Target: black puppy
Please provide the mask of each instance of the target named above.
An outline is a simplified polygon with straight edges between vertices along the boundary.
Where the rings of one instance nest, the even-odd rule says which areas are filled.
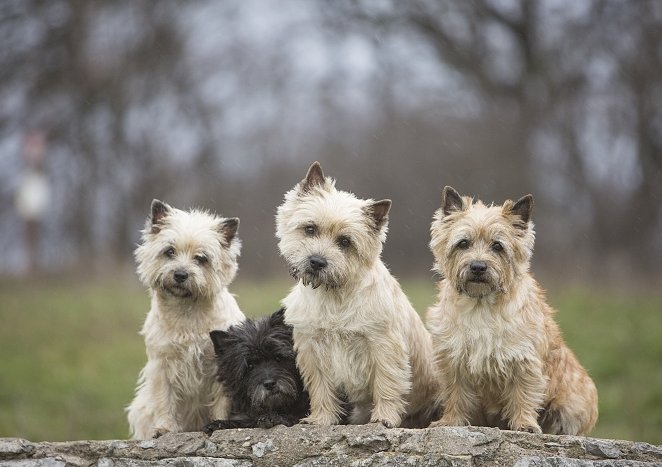
[[[267,429],[280,424],[291,426],[297,423],[309,413],[309,398],[296,365],[292,336],[292,328],[284,323],[284,308],[271,315],[255,321],[249,320],[231,327],[226,331],[215,330],[210,333],[214,346],[218,368],[218,379],[224,386],[231,401],[231,414],[228,420],[217,420],[210,423],[203,429],[209,434],[218,429],[259,427]]]

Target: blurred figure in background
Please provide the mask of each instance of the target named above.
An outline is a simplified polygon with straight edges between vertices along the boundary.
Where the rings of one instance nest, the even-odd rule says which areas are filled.
[[[46,211],[50,194],[50,186],[43,169],[43,164],[46,146],[45,136],[43,132],[38,130],[31,130],[26,135],[23,146],[23,153],[26,165],[26,169],[18,185],[15,199],[17,212],[24,222],[24,241],[27,259],[27,275],[34,276],[39,270],[40,223]]]

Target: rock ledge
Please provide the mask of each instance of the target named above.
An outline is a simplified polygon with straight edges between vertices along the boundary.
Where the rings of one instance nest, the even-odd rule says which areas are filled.
[[[320,466],[473,466],[504,465],[521,467],[566,466],[662,466],[662,447],[640,442],[622,441],[566,436],[537,435],[479,427],[453,427],[418,430],[384,428],[380,425],[322,427],[305,425],[269,429],[244,429],[217,431],[210,437],[200,433],[168,434],[158,439],[145,441],[85,441],[36,443],[16,438],[0,438],[0,466],[79,466],[98,465],[104,467],[139,467],[157,465],[191,467],[222,466],[232,467]]]

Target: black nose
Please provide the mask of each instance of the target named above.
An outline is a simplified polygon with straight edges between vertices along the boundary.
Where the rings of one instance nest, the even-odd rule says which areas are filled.
[[[268,390],[272,390],[275,386],[276,385],[276,381],[272,379],[267,379],[262,383],[264,387]]]
[[[326,267],[327,266],[327,262],[325,258],[321,256],[317,255],[313,255],[309,257],[309,262],[311,267],[314,271],[318,271]]]
[[[180,270],[178,270],[174,272],[174,278],[176,282],[181,283],[185,281],[189,276],[189,275],[186,271]]]
[[[470,263],[470,270],[475,274],[480,274],[484,273],[487,269],[487,264],[483,261],[474,261]]]

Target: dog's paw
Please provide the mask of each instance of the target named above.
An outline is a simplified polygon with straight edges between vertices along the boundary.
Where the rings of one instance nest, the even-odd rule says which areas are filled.
[[[525,425],[521,425],[513,427],[513,430],[516,431],[526,432],[536,434],[542,434],[542,430],[538,424],[533,425],[529,424],[523,424]]]
[[[256,421],[256,427],[261,428],[268,429],[278,425],[290,426],[294,425],[295,422],[290,418],[277,414],[269,414],[258,417]]]
[[[469,425],[468,421],[459,418],[449,417],[444,416],[441,419],[431,423],[429,426],[431,428],[441,427],[454,426],[467,426]]]
[[[393,428],[398,427],[401,421],[398,417],[398,419],[389,418],[381,416],[381,417],[377,415],[373,415],[370,420],[370,423],[379,423],[383,425],[384,427],[389,428]]]
[[[338,418],[331,416],[311,416],[301,419],[300,423],[303,424],[319,425],[326,426],[334,425],[338,424]]]
[[[208,435],[211,435],[214,431],[229,428],[225,425],[227,425],[226,420],[214,420],[206,425],[203,429],[202,431]]]
[[[387,420],[383,419],[378,419],[376,420],[371,420],[371,423],[377,423],[382,425],[387,428],[394,428],[398,425],[392,421]]]
[[[170,432],[170,430],[163,428],[157,428],[154,433],[152,437],[152,438],[156,439]]]

